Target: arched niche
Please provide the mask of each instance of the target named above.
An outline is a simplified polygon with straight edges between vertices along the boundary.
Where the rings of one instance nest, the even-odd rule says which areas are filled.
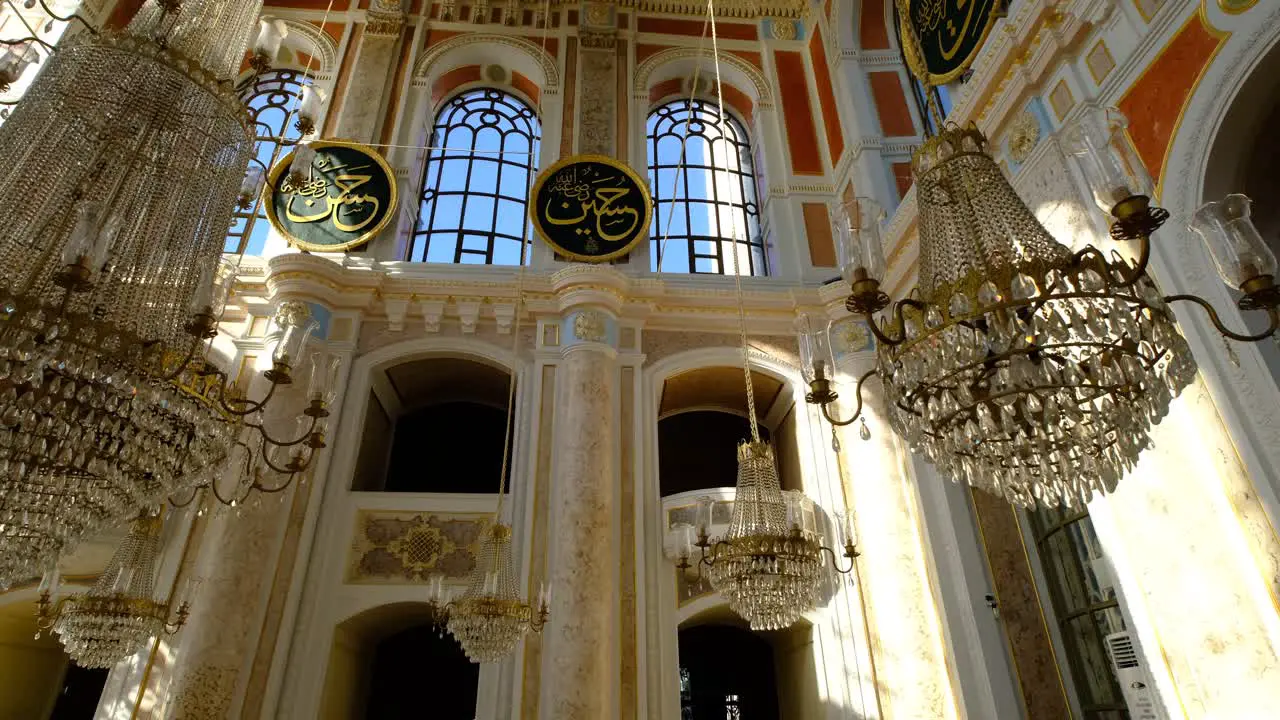
[[[466,720],[475,716],[480,680],[480,667],[470,663],[454,639],[435,625],[436,617],[425,603],[399,602],[374,607],[347,618],[335,626],[323,687],[320,718],[397,718],[430,717],[446,720]]]
[[[367,402],[352,487],[356,491],[465,493],[497,493],[506,438],[510,450],[507,423],[511,377],[508,370],[472,357],[440,356],[409,360],[375,370]]]

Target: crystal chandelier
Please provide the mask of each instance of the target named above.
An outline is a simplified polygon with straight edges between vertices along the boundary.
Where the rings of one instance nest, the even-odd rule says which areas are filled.
[[[237,71],[261,0],[166,2],[148,1],[124,32],[90,31],[68,39],[58,48],[0,132],[0,203],[7,215],[0,233],[0,544],[0,586],[38,572],[85,533],[122,520],[213,473],[245,432],[265,432],[253,420],[280,385],[288,384],[306,338],[301,327],[286,327],[266,377],[272,385],[260,402],[241,398],[225,374],[204,359],[235,275],[219,261],[225,234],[242,185],[253,142],[247,114],[228,81]],[[303,436],[266,444],[323,443],[316,424],[328,412],[314,403],[303,410],[308,422]]]
[[[514,411],[516,374],[512,370],[508,384],[507,411],[497,504],[490,524],[482,539],[467,588],[461,596],[449,602],[444,601],[442,584],[434,578],[428,600],[433,612],[444,617],[446,627],[459,643],[470,660],[475,663],[495,663],[510,655],[529,630],[540,632],[549,614],[550,591],[545,585],[539,590],[538,609],[521,599],[517,589],[511,554],[511,526],[501,522],[509,464]],[[525,244],[522,243],[516,278],[516,303],[511,356],[519,356]]]
[[[1163,296],[1147,271],[1151,236],[1170,215],[1153,204],[1149,179],[1123,133],[1119,115],[1091,109],[1066,131],[1068,148],[1080,164],[1100,206],[1111,216],[1111,237],[1137,243],[1134,261],[1089,245],[1075,253],[1052,238],[1017,195],[986,150],[987,139],[974,127],[947,127],[924,144],[912,157],[919,211],[920,255],[917,287],[907,298],[892,304],[879,285],[885,266],[878,232],[880,216],[866,199],[839,206],[834,213],[842,273],[852,290],[845,307],[865,321],[878,342],[878,366],[858,381],[855,415],[838,421],[829,408],[836,397],[827,372],[835,365],[826,331],[811,326],[801,337],[802,363],[811,390],[806,399],[819,405],[831,423],[846,426],[862,414],[861,384],[876,374],[883,382],[890,426],[944,474],[1024,506],[1082,506],[1096,493],[1111,492],[1150,442],[1149,429],[1167,414],[1171,400],[1195,377],[1196,364],[1167,304],[1184,299],[1205,307],[1218,330],[1237,340],[1257,340],[1275,334],[1280,296],[1273,282],[1275,261],[1248,219],[1248,202],[1238,195],[1205,207],[1197,216],[1197,230],[1206,236],[1224,277],[1242,290],[1241,309],[1268,309],[1272,322],[1268,331],[1252,336],[1227,331],[1207,301],[1190,295]]]
[[[738,448],[738,473],[734,504],[729,527],[724,537],[709,538],[712,504],[710,498],[700,498],[696,514],[696,532],[685,526],[683,539],[679,539],[677,568],[688,571],[692,547],[699,548],[698,570],[705,564],[712,588],[722,595],[736,614],[747,620],[752,630],[774,630],[788,627],[818,605],[823,581],[824,551],[830,555],[835,571],[848,574],[854,567],[842,568],[835,564],[835,552],[822,544],[813,522],[805,522],[804,495],[798,491],[781,491],[773,449],[764,441],[743,442]],[[848,531],[843,556],[853,561],[858,555]]]
[[[67,596],[54,601],[50,596],[58,591],[56,572],[47,574],[39,598],[37,625],[41,630],[52,629],[60,638],[67,653],[77,665],[87,668],[109,668],[142,649],[149,639],[164,633],[173,634],[184,624],[188,613],[188,603],[182,602],[174,611],[169,603],[155,601],[153,585],[159,551],[161,519],[158,514],[146,513],[134,520],[130,531],[93,587],[84,594]]]
[[[470,660],[476,663],[494,663],[500,661],[512,652],[528,631],[541,631],[548,615],[549,593],[545,588],[540,592],[539,605],[536,615],[531,605],[520,599],[512,567],[511,550],[511,528],[505,524],[493,523],[482,538],[474,569],[465,593],[447,604],[447,628],[459,643]]]

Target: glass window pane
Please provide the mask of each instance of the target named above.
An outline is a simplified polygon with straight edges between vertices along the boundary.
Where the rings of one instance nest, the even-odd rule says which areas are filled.
[[[733,259],[735,253],[706,238],[738,239],[744,250],[737,255],[743,273],[766,274],[762,248],[750,244],[759,234],[758,208],[755,195],[757,186],[750,142],[741,123],[729,115],[721,118],[718,108],[696,99],[670,102],[651,112],[647,124],[649,136],[649,178],[658,206],[651,241],[659,245],[665,235],[669,248],[655,248],[654,255],[662,253],[662,260],[653,262],[662,272],[687,272],[690,254],[708,256],[693,261],[692,272],[732,273],[732,268],[720,258]],[[671,201],[684,201],[687,205],[673,205]],[[682,244],[685,252],[674,251]]]
[[[419,213],[417,232],[431,238],[431,243],[415,245],[413,259],[468,264],[514,264],[520,262],[520,240],[527,232],[526,204],[532,169],[536,166],[539,126],[535,112],[514,96],[492,89],[482,88],[465,91],[449,101],[438,115],[432,134],[436,145],[443,148],[438,172],[433,162],[424,170],[422,192],[424,210],[434,205],[434,213]],[[426,231],[465,227],[468,233],[426,233]]]

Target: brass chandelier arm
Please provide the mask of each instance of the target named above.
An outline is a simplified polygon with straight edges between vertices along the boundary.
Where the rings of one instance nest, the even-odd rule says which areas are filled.
[[[298,439],[291,441],[283,441],[277,440],[270,435],[262,424],[250,423],[245,423],[246,427],[256,429],[267,443],[277,447],[290,447],[295,446],[307,441],[314,434],[315,428],[319,420],[319,416],[315,415],[311,415],[311,423],[306,432],[301,435]]]
[[[176,610],[174,618],[171,620],[167,618],[164,621],[165,632],[170,635],[176,634],[185,624],[189,613],[190,602],[183,601]]]
[[[833,393],[826,402],[820,403],[821,411],[825,419],[834,426],[844,427],[854,423],[861,415],[864,403],[862,395],[862,388],[864,383],[873,376],[878,376],[878,370],[874,368],[861,376],[856,383],[856,404],[854,412],[847,420],[836,419],[830,412],[830,406],[837,396]]]
[[[1142,235],[1138,240],[1138,257],[1132,267],[1127,268],[1122,277],[1117,282],[1111,271],[1116,267],[1109,262],[1100,250],[1091,245],[1085,247],[1073,254],[1071,268],[1076,269],[1081,269],[1085,267],[1088,258],[1096,258],[1097,265],[1094,269],[1102,276],[1108,289],[1123,289],[1131,287],[1140,279],[1145,276],[1150,259],[1150,236]]]
[[[834,549],[825,545],[819,546],[821,551],[825,552],[831,557],[832,567],[836,572],[846,575],[852,573],[856,568],[856,560],[861,554],[852,543],[846,543],[842,556],[850,561],[848,568],[841,568],[839,558]]]
[[[203,342],[203,338],[195,337],[192,341],[186,354],[182,360],[176,366],[172,371],[162,376],[161,380],[165,382],[171,381],[177,378],[188,368],[195,356],[197,351]]]
[[[1273,336],[1280,328],[1280,308],[1272,307],[1267,309],[1270,320],[1268,329],[1256,334],[1245,334],[1232,331],[1224,325],[1216,309],[1206,300],[1197,296],[1188,294],[1164,296],[1163,300],[1167,303],[1179,301],[1189,301],[1202,307],[1206,312],[1212,324],[1225,337],[1242,342],[1257,342]]]
[[[907,298],[895,303],[893,312],[894,322],[898,330],[899,337],[895,338],[890,337],[881,329],[872,313],[866,313],[864,316],[872,333],[880,343],[890,346],[896,346],[906,342],[904,315],[904,308],[911,307],[919,311],[923,311],[928,307],[923,303],[915,299]]]

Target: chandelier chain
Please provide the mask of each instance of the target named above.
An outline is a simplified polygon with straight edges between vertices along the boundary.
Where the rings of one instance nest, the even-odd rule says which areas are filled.
[[[735,290],[744,377],[747,399],[747,410],[751,433],[752,442],[758,444],[761,440],[755,403],[753,380],[750,367],[750,354],[740,268],[740,240],[745,239],[740,237],[739,214],[733,212],[732,229],[732,250]],[[725,121],[724,100],[719,59],[716,23],[714,15],[714,0],[708,0],[707,9],[711,34],[717,101],[718,120],[722,127]]]

